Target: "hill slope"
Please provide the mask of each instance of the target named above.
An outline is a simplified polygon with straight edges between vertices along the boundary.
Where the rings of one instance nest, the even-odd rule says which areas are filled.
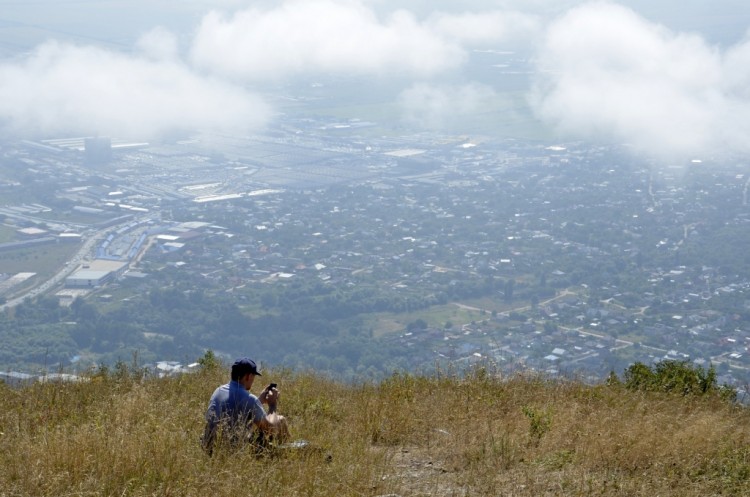
[[[575,382],[549,382],[536,378],[519,377],[498,379],[481,368],[462,376],[447,374],[424,377],[397,374],[377,384],[346,385],[306,373],[270,371],[263,377],[278,382],[282,391],[281,412],[290,418],[294,437],[311,441],[320,451],[288,453],[282,456],[258,458],[249,453],[204,455],[198,443],[205,406],[213,389],[228,378],[226,369],[217,368],[175,378],[146,379],[126,369],[93,376],[90,381],[74,384],[37,384],[17,390],[0,384],[0,495],[45,496],[76,495],[176,495],[180,496],[237,495],[377,496],[382,495],[528,495],[749,495],[750,487],[750,411],[715,398],[687,397],[630,391],[621,386],[588,386]]]

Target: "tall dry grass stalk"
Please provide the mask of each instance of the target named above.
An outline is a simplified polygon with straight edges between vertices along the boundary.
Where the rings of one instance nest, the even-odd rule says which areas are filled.
[[[484,495],[537,496],[541,495],[688,496],[750,495],[750,418],[747,410],[718,400],[632,392],[620,386],[587,386],[578,382],[554,382],[532,377],[499,378],[489,370],[478,369],[463,375],[444,373],[427,376],[397,374],[381,382],[346,385],[309,373],[270,371],[263,375],[278,382],[282,391],[281,412],[289,417],[294,437],[310,441],[319,450],[286,452],[276,457],[257,457],[249,452],[219,452],[209,459],[198,445],[207,400],[216,386],[227,381],[228,371],[221,369],[166,379],[141,379],[138,374],[98,375],[83,383],[46,383],[15,390],[0,384],[0,496],[224,496],[251,495],[316,496],[438,495],[443,496]]]

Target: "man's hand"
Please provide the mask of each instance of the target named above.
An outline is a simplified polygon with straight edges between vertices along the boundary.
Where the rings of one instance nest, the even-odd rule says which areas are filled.
[[[272,413],[276,411],[277,403],[279,399],[279,391],[275,386],[269,385],[263,390],[259,396],[260,402],[268,405],[268,412]]]

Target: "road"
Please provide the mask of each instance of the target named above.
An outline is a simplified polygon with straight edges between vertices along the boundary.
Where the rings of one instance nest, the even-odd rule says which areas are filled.
[[[77,270],[82,262],[90,258],[95,248],[109,233],[127,225],[133,221],[132,220],[118,225],[112,226],[93,232],[88,235],[84,235],[85,239],[73,257],[53,276],[47,280],[40,283],[22,294],[8,300],[4,304],[0,305],[0,311],[17,306],[26,299],[34,298],[46,292],[64,282],[65,278]]]

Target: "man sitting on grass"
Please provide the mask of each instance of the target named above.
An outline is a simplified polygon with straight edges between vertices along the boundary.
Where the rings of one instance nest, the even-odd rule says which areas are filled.
[[[248,443],[252,443],[255,449],[263,449],[268,447],[271,441],[283,442],[289,436],[286,418],[276,413],[279,391],[273,383],[264,388],[258,397],[249,392],[256,376],[262,376],[253,360],[242,358],[235,361],[231,369],[231,382],[217,388],[211,397],[205,417],[206,423],[202,443],[204,450],[211,455],[216,444],[228,445],[231,449],[238,449]],[[264,403],[268,405],[268,412],[263,407]]]

